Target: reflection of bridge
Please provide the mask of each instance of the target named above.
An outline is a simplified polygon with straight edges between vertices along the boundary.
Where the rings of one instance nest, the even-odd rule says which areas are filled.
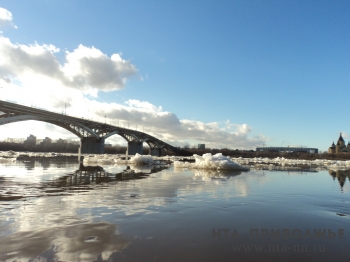
[[[0,125],[29,120],[35,120],[50,123],[63,128],[71,132],[80,138],[81,142],[79,151],[83,154],[86,153],[100,154],[104,153],[104,141],[109,137],[116,134],[124,138],[128,144],[128,154],[133,155],[137,153],[142,154],[143,150],[143,142],[146,142],[150,146],[150,155],[161,155],[162,150],[171,151],[181,154],[180,150],[156,138],[145,133],[115,126],[104,123],[97,122],[85,119],[52,112],[44,110],[25,106],[0,100]]]
[[[83,187],[85,186],[94,184],[98,184],[114,182],[141,179],[147,178],[150,174],[159,172],[170,167],[168,165],[150,166],[148,172],[136,172],[128,166],[122,172],[116,173],[111,173],[106,171],[100,166],[85,166],[82,164],[80,164],[79,169],[72,174],[60,177],[52,181],[47,182],[42,184],[49,185],[50,188],[58,188],[66,190],[72,190],[87,189]],[[51,192],[55,193],[59,191],[56,190],[51,190],[51,191],[46,188],[46,192]]]

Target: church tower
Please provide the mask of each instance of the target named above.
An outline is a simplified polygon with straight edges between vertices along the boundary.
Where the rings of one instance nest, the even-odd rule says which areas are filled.
[[[331,146],[330,148],[329,146],[328,153],[330,153],[331,154],[336,152],[336,148],[334,142],[333,142]]]
[[[346,145],[344,140],[342,136],[342,133],[340,133],[340,135],[338,139],[336,146],[333,141],[332,145],[328,148],[328,153],[332,154],[333,153],[350,153],[350,140],[347,145]]]
[[[336,147],[336,153],[340,153],[342,148],[345,147],[345,142],[343,138],[342,137],[342,133],[340,133],[339,139],[338,139]]]
[[[342,136],[342,134],[341,132],[338,140],[338,142],[342,148],[343,147],[345,146],[345,142]]]

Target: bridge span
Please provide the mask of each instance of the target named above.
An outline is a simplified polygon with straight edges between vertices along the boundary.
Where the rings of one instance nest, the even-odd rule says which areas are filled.
[[[31,120],[46,122],[63,128],[69,131],[79,137],[81,142],[80,144],[79,153],[84,154],[104,154],[104,143],[107,138],[113,135],[118,135],[122,137],[127,141],[128,145],[127,153],[130,155],[141,154],[143,153],[143,143],[146,142],[149,146],[150,150],[149,154],[156,156],[161,155],[162,151],[171,151],[177,154],[188,155],[186,151],[177,148],[143,132],[120,127],[85,119],[57,113],[41,109],[26,106],[11,102],[0,100],[0,125],[8,124],[16,122]]]

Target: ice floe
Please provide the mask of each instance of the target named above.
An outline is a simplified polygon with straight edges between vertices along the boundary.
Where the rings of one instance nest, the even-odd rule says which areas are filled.
[[[299,170],[346,170],[350,169],[350,160],[336,160],[318,159],[314,160],[292,159],[287,159],[283,157],[269,158],[241,158],[243,157],[233,158],[224,156],[220,153],[213,155],[208,153],[201,156],[197,155],[189,156],[156,156],[135,154],[135,156],[127,156],[123,154],[83,154],[83,163],[86,165],[95,166],[132,165],[163,165],[173,163],[175,168],[201,169],[216,170],[247,170],[251,169],[256,170],[284,170],[288,171]],[[0,163],[7,163],[15,161],[19,157],[78,157],[79,154],[71,153],[37,152],[24,152],[4,151],[0,153]]]
[[[0,157],[51,157],[68,156],[78,156],[78,153],[64,153],[46,152],[16,152],[9,150],[11,151],[0,151]]]
[[[3,157],[0,157],[0,163],[11,163],[16,161],[16,158],[12,158],[6,157],[7,158]]]
[[[253,169],[281,170],[290,170],[307,169],[320,170],[324,169],[339,170],[343,170],[350,169],[350,160],[336,160],[318,159],[314,160],[294,159],[287,159],[282,157],[272,158],[273,159],[267,158],[244,158],[238,157],[240,158],[232,158],[232,160],[242,165],[246,165]]]
[[[124,164],[141,165],[151,165],[154,163],[153,159],[151,155],[141,155],[137,153],[133,156],[129,159],[131,160],[126,160],[118,159],[114,161],[118,164]]]
[[[249,170],[249,168],[241,165],[233,161],[228,157],[222,155],[222,153],[218,153],[214,155],[210,154],[212,153],[207,153],[202,156],[197,155],[193,155],[195,159],[195,163],[176,161],[174,161],[174,167],[177,168],[201,169],[225,170]]]
[[[9,151],[0,152],[0,157],[9,158],[15,158],[19,156],[19,153],[17,152],[15,152],[11,150]]]
[[[97,165],[101,166],[122,165],[145,166],[162,166],[170,164],[174,161],[170,160],[169,161],[169,157],[157,157],[149,155],[141,155],[137,153],[135,156],[128,157],[124,155],[88,155],[84,156],[83,163],[85,165],[93,166]]]

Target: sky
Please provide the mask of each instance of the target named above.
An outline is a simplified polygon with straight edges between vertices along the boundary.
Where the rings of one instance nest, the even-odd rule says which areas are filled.
[[[0,6],[0,100],[6,100],[70,115],[144,131],[175,146],[194,145],[202,143],[211,148],[252,149],[263,146],[295,146],[312,147],[324,151],[342,134],[347,143],[350,138],[350,132],[347,108],[350,96],[350,1],[330,0],[287,0],[281,1],[263,0],[194,0],[102,1],[92,0],[60,1],[42,0],[24,1],[2,0]],[[0,125],[0,141],[9,138],[24,138],[32,134],[40,138],[48,137],[52,138],[77,139],[74,135],[63,129],[43,122],[29,121]],[[120,136],[116,135],[109,138],[106,143],[119,144],[127,143]]]

